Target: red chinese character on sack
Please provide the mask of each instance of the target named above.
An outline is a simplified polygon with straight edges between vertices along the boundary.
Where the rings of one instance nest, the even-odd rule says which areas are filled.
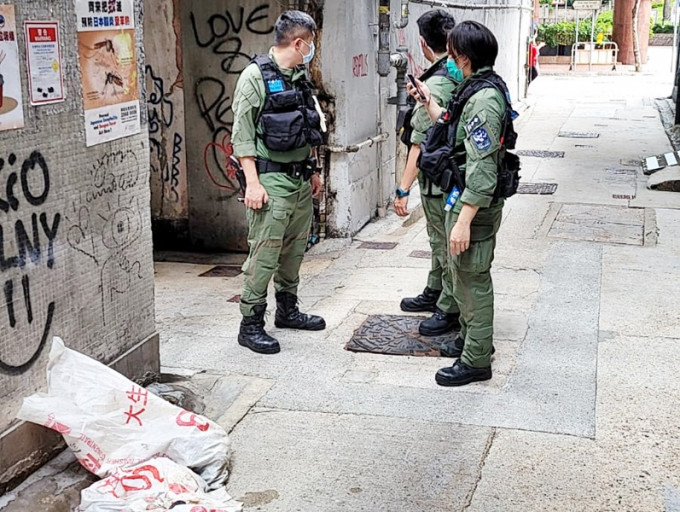
[[[156,467],[152,465],[140,466],[130,473],[117,472],[102,482],[102,489],[111,488],[107,492],[116,498],[119,498],[130,492],[142,491],[150,489],[153,485],[151,478],[161,483],[164,481]],[[149,476],[142,474],[146,472]]]
[[[12,30],[10,33],[9,31],[9,39],[10,41],[14,41],[15,39],[15,34]]]
[[[126,25],[130,25],[130,18],[129,16],[125,16],[124,19],[124,24]]]
[[[87,470],[94,474],[96,474],[101,468],[101,462],[97,459],[91,454],[88,454],[86,458],[78,458],[79,463]]]
[[[200,421],[199,420],[200,417],[192,413],[182,410],[178,415],[176,419],[176,425],[184,427],[196,427],[199,431],[204,432],[209,429],[210,425],[208,420]],[[188,419],[185,417],[188,416]]]
[[[54,414],[50,414],[47,421],[44,426],[53,430],[63,435],[67,435],[71,433],[71,428],[55,420]]]
[[[144,412],[148,401],[148,391],[138,386],[133,385],[132,389],[125,394],[132,403],[129,407],[129,411],[124,413],[127,416],[126,425],[133,419],[139,423],[139,427],[143,425],[142,421],[139,416]]]

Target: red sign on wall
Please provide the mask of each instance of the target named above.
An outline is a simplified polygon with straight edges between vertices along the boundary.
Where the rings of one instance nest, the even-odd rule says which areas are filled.
[[[60,102],[65,100],[63,84],[62,65],[60,52],[58,22],[25,22],[24,27],[26,38],[30,99],[31,105],[38,105]]]

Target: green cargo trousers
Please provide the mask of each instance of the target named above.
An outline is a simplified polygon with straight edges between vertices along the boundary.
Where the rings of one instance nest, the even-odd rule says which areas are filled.
[[[482,368],[490,366],[493,341],[494,301],[493,285],[490,271],[494,256],[496,237],[502,218],[502,208],[480,209],[471,227],[471,240],[469,249],[458,256],[451,256],[449,261],[454,284],[454,297],[460,309],[461,335],[465,342],[461,361],[471,367]],[[452,228],[458,215],[447,215],[447,227]]]
[[[285,197],[269,197],[269,202],[260,210],[247,209],[249,255],[243,266],[244,282],[240,305],[240,310],[243,316],[253,316],[253,306],[267,303],[267,291],[270,280],[274,277],[275,288],[277,292],[289,292],[296,295],[299,283],[299,272],[307,244],[313,213],[312,193],[311,186],[307,183],[295,193]]]
[[[427,285],[431,290],[442,290],[437,306],[446,313],[458,313],[459,310],[453,295],[453,282],[449,274],[448,253],[448,236],[445,225],[445,213],[446,195],[430,197],[426,195],[429,191],[423,179],[419,177],[421,189],[421,199],[426,220],[426,225],[432,254],[430,271],[428,275]]]

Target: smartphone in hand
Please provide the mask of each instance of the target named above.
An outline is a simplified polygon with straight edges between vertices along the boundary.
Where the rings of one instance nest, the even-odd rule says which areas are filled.
[[[415,89],[420,98],[420,101],[423,102],[425,101],[425,97],[422,91],[419,87],[416,81],[414,76],[411,74],[407,74],[407,77]]]

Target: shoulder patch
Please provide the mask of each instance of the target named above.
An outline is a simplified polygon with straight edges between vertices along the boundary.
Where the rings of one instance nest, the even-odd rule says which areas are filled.
[[[272,79],[267,81],[267,86],[270,93],[274,93],[283,92],[285,89],[285,87],[282,79],[278,78],[274,79]]]
[[[478,150],[482,152],[487,150],[491,147],[492,143],[489,135],[485,128],[481,127],[476,129],[472,132],[471,139],[474,144]]]
[[[466,123],[465,128],[468,135],[471,135],[483,125],[485,121],[480,114],[476,114]]]

